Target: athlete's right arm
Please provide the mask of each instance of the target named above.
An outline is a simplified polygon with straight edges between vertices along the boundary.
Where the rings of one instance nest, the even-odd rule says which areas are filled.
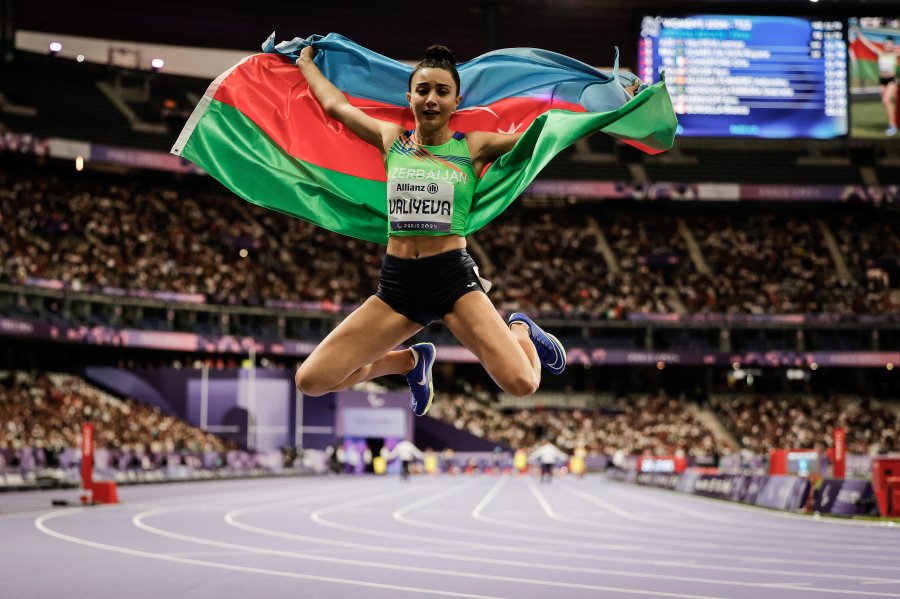
[[[358,108],[352,105],[344,94],[326,78],[313,61],[316,50],[311,46],[306,46],[295,63],[299,68],[309,87],[327,114],[343,124],[364,141],[378,148],[381,153],[385,154],[402,129],[399,125],[371,117]]]
[[[877,55],[881,55],[884,51],[882,49],[877,47],[874,43],[865,36],[861,28],[855,26],[851,28],[852,32],[856,34],[858,40],[869,50]]]

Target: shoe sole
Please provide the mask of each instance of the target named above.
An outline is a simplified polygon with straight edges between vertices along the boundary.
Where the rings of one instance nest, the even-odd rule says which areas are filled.
[[[413,413],[418,417],[426,416],[433,402],[434,396],[434,392],[432,387],[428,390],[430,391],[428,403],[424,411],[420,414]]]
[[[432,405],[434,397],[434,392],[432,378],[431,374],[436,355],[436,349],[433,344],[429,344],[432,350],[432,358],[426,370],[426,379],[428,380],[429,394],[428,402],[423,412],[420,414],[414,411],[414,415],[418,417],[426,415]]]

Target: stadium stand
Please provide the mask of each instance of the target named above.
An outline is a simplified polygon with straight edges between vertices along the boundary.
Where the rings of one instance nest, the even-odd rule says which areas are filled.
[[[810,449],[830,438],[834,427],[841,426],[848,431],[847,446],[850,453],[865,454],[891,453],[900,450],[900,419],[895,411],[871,398],[855,397],[820,397],[813,395],[752,395],[715,396],[711,397],[711,406],[740,440],[742,446],[754,452],[766,454],[772,449],[785,448]]]
[[[630,313],[721,313],[894,314],[899,310],[897,265],[900,243],[897,215],[863,206],[854,211],[836,210],[819,223],[808,210],[786,215],[774,207],[723,215],[718,207],[682,215],[672,208],[659,208],[652,219],[636,209],[593,204],[556,209],[529,209],[527,198],[474,237],[485,274],[495,282],[494,302],[501,309],[521,308],[564,317],[619,319]],[[0,171],[4,220],[8,219],[10,235],[3,240],[3,276],[8,282],[36,278],[62,281],[77,288],[108,287],[200,294],[217,304],[261,305],[266,301],[316,301],[352,305],[360,302],[376,288],[381,253],[375,244],[339,237],[299,220],[276,215],[219,192],[211,182],[137,181],[98,174],[50,170],[51,176],[39,179],[37,169],[22,167]],[[850,279],[842,279],[840,267],[827,246],[823,225],[838,240],[839,262],[848,264]],[[686,239],[698,240],[700,256],[690,253]],[[607,256],[600,250],[603,243],[611,250]]]

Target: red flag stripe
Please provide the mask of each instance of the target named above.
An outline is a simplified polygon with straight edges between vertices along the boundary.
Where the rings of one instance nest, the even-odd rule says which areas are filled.
[[[219,86],[214,95],[215,99],[232,106],[249,118],[277,143],[287,154],[320,167],[371,180],[384,181],[386,177],[382,161],[377,150],[350,132],[340,123],[326,115],[306,84],[298,68],[280,56],[269,54],[254,55],[233,71]],[[523,132],[537,116],[551,109],[585,112],[580,105],[549,98],[520,97],[504,99],[489,106],[463,109],[452,116],[449,128],[460,132],[481,131]],[[407,108],[364,99],[349,98],[351,103],[376,118],[397,123],[409,130],[415,126],[411,111]]]

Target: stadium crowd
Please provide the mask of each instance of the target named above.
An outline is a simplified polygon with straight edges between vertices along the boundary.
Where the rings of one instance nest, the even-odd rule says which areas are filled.
[[[727,216],[707,216],[691,219],[691,230],[711,271],[707,276],[692,271],[679,281],[680,294],[690,312],[840,314],[882,312],[890,309],[886,292],[868,298],[863,281],[841,280],[820,230],[812,219],[766,213],[747,217]]]
[[[692,212],[679,219],[666,212],[652,215],[634,208],[569,204],[562,208],[527,208],[520,201],[474,237],[471,251],[495,286],[490,295],[497,307],[581,318],[620,319],[631,313],[899,313],[896,266],[900,257],[900,230],[891,214],[827,218],[850,276],[843,278],[819,226],[811,218],[777,214],[763,209],[747,217]],[[158,181],[149,177],[133,180],[86,173],[32,172],[27,167],[0,170],[0,277],[10,283],[34,278],[61,281],[77,289],[105,287],[202,294],[214,303],[260,305],[266,301],[311,302],[354,305],[376,290],[382,251],[377,245],[333,234],[312,225],[240,201],[200,178]],[[696,241],[700,257],[689,250],[688,235]]]
[[[221,452],[235,447],[218,438],[159,410],[131,399],[119,399],[100,390],[79,377],[68,374],[7,371],[0,374],[0,449],[19,449],[24,447],[47,448],[74,448],[80,445],[82,423],[95,423],[95,443],[97,448],[128,450],[158,454],[185,451],[212,451]]]
[[[774,395],[727,394],[711,397],[708,407],[741,446],[734,447],[730,439],[719,436],[682,400],[659,393],[607,398],[600,409],[559,409],[543,408],[503,410],[465,394],[444,395],[431,409],[430,416],[510,449],[531,449],[546,439],[570,454],[581,447],[593,455],[606,455],[615,465],[623,456],[680,454],[700,458],[728,455],[738,449],[765,456],[773,448],[824,448],[835,425],[846,429],[849,453],[874,455],[900,451],[900,417],[893,409],[874,400],[851,396],[824,398],[810,394]],[[97,447],[129,455],[163,456],[185,452],[222,452],[238,448],[156,409],[130,399],[118,399],[71,374],[0,371],[0,455],[9,467],[10,456],[23,449],[34,448],[41,463],[48,463],[65,449],[79,447],[82,422],[95,422]]]
[[[618,451],[630,456],[648,452],[654,455],[669,455],[680,451],[687,455],[704,456],[726,450],[726,444],[715,438],[714,434],[690,412],[682,401],[661,394],[619,397],[600,410],[523,409],[510,412],[502,411],[472,398],[460,395],[443,398],[431,408],[430,414],[474,435],[507,445],[514,449],[532,447],[545,437],[562,449],[570,452],[579,447],[586,447],[590,453],[614,456]]]
[[[890,408],[872,399],[856,397],[825,398],[808,395],[773,396],[769,395],[730,395],[711,398],[711,406],[721,420],[734,434],[745,448],[757,453],[765,454],[772,449],[810,449],[830,439],[834,427],[840,426],[846,429],[848,452],[859,454],[880,454],[900,451],[900,416]]]

